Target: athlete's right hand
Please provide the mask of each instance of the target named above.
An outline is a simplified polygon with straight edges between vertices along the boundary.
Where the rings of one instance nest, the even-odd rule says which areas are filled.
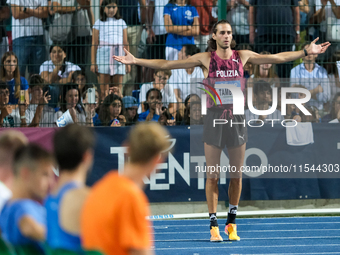
[[[126,55],[124,56],[117,56],[113,55],[113,57],[115,60],[127,65],[135,64],[135,57],[128,51],[124,48],[124,51]]]

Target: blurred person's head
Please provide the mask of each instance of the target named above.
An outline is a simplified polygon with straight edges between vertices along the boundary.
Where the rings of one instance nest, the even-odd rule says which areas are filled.
[[[75,108],[77,104],[80,104],[81,102],[80,93],[78,87],[78,85],[73,83],[66,83],[66,84],[62,86],[63,92],[61,102],[61,108],[62,112],[64,112],[68,110],[68,109]]]
[[[162,95],[159,89],[153,88],[149,90],[148,89],[146,96],[146,101],[145,105],[146,110],[154,111],[156,108],[157,104],[161,104],[162,102]]]
[[[14,177],[13,194],[15,198],[15,194],[19,194],[20,197],[32,199],[38,201],[43,201],[48,194],[50,186],[50,181],[53,174],[53,169],[54,159],[52,155],[45,149],[37,145],[33,144],[29,144],[20,148],[15,152],[13,164]]]
[[[100,8],[100,20],[103,21],[107,21],[107,18],[110,18],[121,19],[121,18],[118,7],[118,0],[103,0],[101,5]]]
[[[124,96],[122,100],[125,110],[125,115],[127,123],[130,122],[134,123],[137,122],[138,118],[137,110],[138,108],[138,104],[136,98],[135,98],[131,96]]]
[[[178,54],[178,59],[180,60],[184,60],[200,52],[200,49],[195,45],[190,44],[186,44],[185,46],[184,44],[181,50]]]
[[[6,82],[9,79],[15,78],[15,98],[19,98],[20,96],[20,72],[18,64],[18,59],[14,52],[10,51],[9,51],[5,53],[4,54],[1,59],[1,63],[0,76],[2,80]]]
[[[254,65],[254,78],[276,78],[277,76],[275,70],[275,65],[273,64],[264,64],[260,65]],[[264,51],[259,54],[261,55],[269,55],[272,53],[265,51]]]
[[[227,20],[220,20],[213,25],[212,30],[212,38],[208,40],[208,51],[216,51],[218,46],[222,49],[234,48],[236,46],[236,42],[233,39],[232,32],[232,28],[230,24]]]
[[[304,63],[308,63],[311,64],[315,63],[315,61],[318,56],[317,54],[315,55],[309,54],[309,55],[302,57]],[[303,49],[307,49],[310,45],[310,42],[306,41],[308,42],[303,43],[302,47]]]
[[[81,70],[76,70],[78,71],[73,72],[71,82],[77,84],[80,91],[82,93],[87,90],[88,86],[86,86],[87,82],[87,79],[85,71]]]
[[[272,89],[269,83],[265,81],[261,80],[259,81],[258,81],[254,84],[253,89],[254,97],[255,95],[256,104],[266,104],[271,102],[272,96]]]
[[[124,106],[122,100],[119,96],[113,94],[109,94],[104,100],[101,106],[100,107],[99,114],[99,118],[103,124],[104,126],[108,126],[113,119],[118,119],[118,115],[124,114]]]
[[[337,93],[336,93],[332,101],[331,109],[330,114],[332,119],[339,118],[337,117],[340,110],[340,92],[339,92]]]
[[[9,102],[9,97],[10,93],[9,86],[5,83],[7,82],[1,81],[0,82],[0,105],[7,105]]]
[[[197,101],[195,101],[190,103],[190,120],[192,124],[196,124],[200,123],[202,119],[201,110],[201,103]]]
[[[8,188],[11,188],[13,176],[13,161],[15,152],[20,148],[28,144],[28,140],[26,136],[22,133],[18,131],[14,130],[7,130],[0,133],[0,181],[4,183]]]
[[[45,83],[44,79],[39,75],[37,74],[35,74],[31,76],[29,83],[29,92],[31,95],[31,100],[34,102],[38,102],[43,96],[43,90]]]
[[[154,75],[154,83],[157,87],[159,90],[163,89],[172,74],[171,70],[155,70]]]
[[[51,61],[53,62],[53,64],[61,63],[62,61],[63,65],[63,69],[65,68],[65,61],[67,56],[66,54],[66,50],[65,46],[58,44],[54,44],[50,46],[50,51],[49,49]],[[65,70],[62,70],[62,74],[65,71]]]
[[[185,107],[186,108],[190,107],[190,102],[192,102],[196,101],[201,102],[201,98],[196,94],[189,94],[185,99],[184,101]]]
[[[143,172],[141,175],[148,176],[155,170],[157,164],[161,163],[164,160],[165,156],[162,152],[169,148],[170,145],[169,140],[170,136],[167,130],[157,123],[153,122],[144,122],[139,124],[138,124],[132,128],[129,134],[127,142],[128,150],[128,154],[130,157],[130,164],[135,165],[142,166]]]
[[[93,132],[91,129],[84,126],[80,126],[75,124],[70,124],[56,132],[54,136],[54,152],[57,163],[59,167],[59,172],[61,176],[64,173],[70,173],[80,169],[85,172],[89,171],[92,166],[94,154],[95,137]]]

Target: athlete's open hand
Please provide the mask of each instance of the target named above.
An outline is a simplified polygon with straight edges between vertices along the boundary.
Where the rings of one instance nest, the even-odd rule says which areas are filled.
[[[128,51],[124,48],[124,51],[126,55],[124,56],[117,56],[113,55],[113,57],[115,60],[127,65],[135,64],[135,57]]]
[[[310,55],[314,55],[324,53],[331,44],[329,42],[325,42],[321,44],[317,45],[316,44],[316,43],[319,39],[319,37],[312,41],[310,45],[307,49],[307,53]]]

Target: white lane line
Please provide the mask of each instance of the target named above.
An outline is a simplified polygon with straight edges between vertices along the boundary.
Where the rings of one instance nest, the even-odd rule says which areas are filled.
[[[278,240],[297,239],[335,239],[340,238],[340,236],[315,236],[311,237],[273,237],[255,238],[240,238],[243,240]],[[199,241],[205,241],[209,239],[199,239],[193,238],[195,239],[178,239],[160,240],[155,240],[153,241],[160,242],[176,242]]]
[[[289,229],[291,230],[255,230],[245,231],[239,230],[236,232],[241,233],[251,233],[256,232],[254,233],[263,232],[309,232],[312,230],[308,229],[297,229],[299,230],[293,229]],[[175,231],[177,232],[157,232],[153,233],[156,235],[160,234],[174,234],[178,235],[179,233],[192,234],[205,233],[209,233],[206,231],[188,232],[181,232]],[[339,231],[340,233],[340,229],[318,229],[318,232],[323,231]],[[220,232],[223,233],[225,232],[221,230]]]
[[[237,223],[237,226],[247,226],[252,225],[250,226],[259,225],[293,225],[291,224],[299,225],[318,224],[340,224],[340,222],[283,222],[281,223],[246,223],[248,224],[240,223],[242,224]],[[183,227],[202,226],[209,226],[209,223],[205,224],[201,224],[185,225],[168,225],[170,224],[164,225],[156,225],[156,227],[165,227],[165,226],[169,228],[170,227]],[[207,221],[208,223],[208,220]]]
[[[318,252],[316,253],[274,253],[258,254],[238,254],[241,255],[283,255],[281,254],[288,255],[304,255],[311,254],[309,255],[318,254],[316,255],[323,254],[328,254],[326,255],[335,254],[340,254],[340,252]]]
[[[170,248],[155,248],[156,252],[158,250],[180,250],[199,249],[237,249],[256,248],[262,248],[260,249],[269,248],[280,248],[299,247],[328,247],[326,246],[333,247],[340,246],[340,244],[322,244],[316,245],[318,244],[313,244],[311,245],[283,245],[263,246],[217,246],[211,247],[213,246],[205,247],[188,247],[174,248],[176,247]]]

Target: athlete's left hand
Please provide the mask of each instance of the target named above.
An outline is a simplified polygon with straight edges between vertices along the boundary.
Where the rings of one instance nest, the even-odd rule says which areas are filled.
[[[318,36],[314,41],[312,41],[310,45],[307,49],[307,53],[310,55],[315,55],[319,54],[324,53],[331,44],[329,42],[325,42],[321,44],[317,45],[316,46],[316,42],[320,39],[319,38]]]

